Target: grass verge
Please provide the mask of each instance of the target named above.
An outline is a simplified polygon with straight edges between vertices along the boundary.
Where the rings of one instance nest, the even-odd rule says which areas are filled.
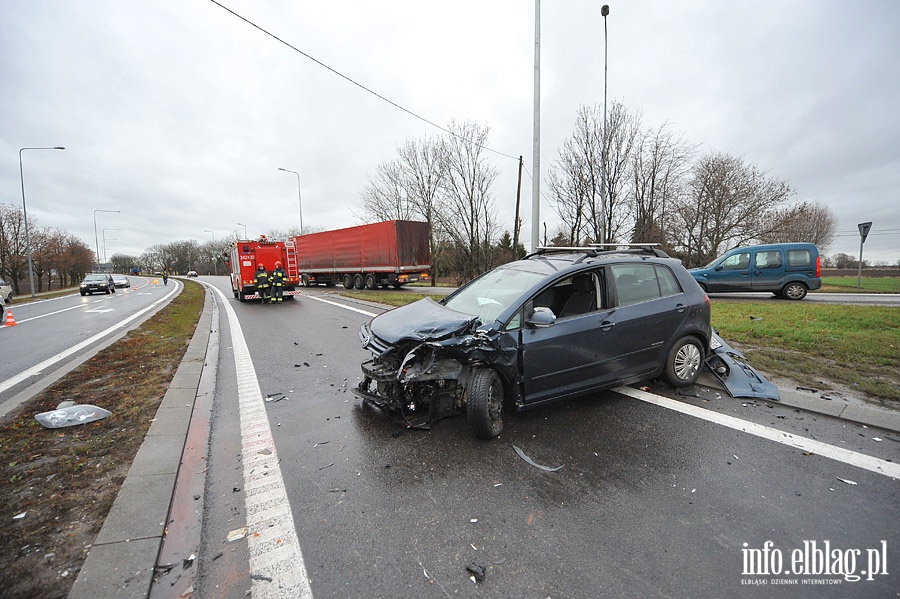
[[[186,280],[183,292],[149,320],[4,418],[0,426],[0,503],[6,521],[0,531],[0,588],[4,597],[42,598],[63,597],[68,593],[109,510],[192,337],[203,308],[205,290],[201,285]],[[86,425],[47,430],[36,422],[33,415],[54,409],[64,399],[101,406],[113,414],[106,419]]]
[[[858,277],[822,277],[822,282],[823,286],[821,291],[846,293],[850,292],[871,293],[900,293],[900,277],[862,277],[859,281],[860,288],[857,289]]]
[[[822,388],[830,380],[856,388],[880,402],[890,402],[900,408],[900,307],[821,305],[804,302],[791,303],[766,301],[762,302],[714,302],[712,306],[712,323],[724,339],[740,348],[754,366],[765,372],[789,378],[806,385]]]

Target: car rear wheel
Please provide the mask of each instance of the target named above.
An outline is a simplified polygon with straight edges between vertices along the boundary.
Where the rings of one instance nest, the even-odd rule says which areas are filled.
[[[799,300],[804,298],[807,294],[807,288],[803,283],[797,282],[791,282],[783,288],[781,294],[785,299],[794,300]]]
[[[498,374],[491,368],[481,368],[474,371],[467,385],[467,400],[466,407],[468,420],[471,428],[476,437],[480,439],[490,439],[498,437],[503,428],[502,409],[504,395],[503,386]]]
[[[675,387],[684,387],[693,384],[698,377],[703,363],[703,346],[695,337],[687,336],[680,339],[672,348],[666,362],[664,373],[664,380]]]
[[[342,283],[345,289],[353,289],[354,287],[353,278],[348,274],[344,274],[342,278]]]

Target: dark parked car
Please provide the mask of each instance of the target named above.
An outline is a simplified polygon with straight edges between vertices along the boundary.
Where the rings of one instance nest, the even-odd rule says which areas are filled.
[[[88,274],[83,280],[80,285],[80,292],[82,296],[89,295],[95,293],[105,293],[109,294],[115,292],[115,285],[111,275],[105,274]]]
[[[659,377],[678,387],[695,382],[709,349],[711,335],[709,298],[680,263],[654,247],[644,246],[636,249],[548,248],[483,274],[438,303],[428,298],[381,314],[360,328],[360,338],[374,358],[362,364],[364,379],[353,392],[410,426],[426,427],[440,418],[465,412],[475,435],[480,438],[494,438],[502,432],[502,406],[506,401],[519,411],[562,399]]]

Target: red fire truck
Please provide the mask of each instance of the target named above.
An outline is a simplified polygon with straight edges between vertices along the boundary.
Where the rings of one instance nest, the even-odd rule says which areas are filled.
[[[293,241],[269,241],[264,235],[257,240],[239,240],[223,255],[224,261],[229,265],[232,289],[235,298],[244,301],[259,298],[254,282],[256,269],[261,263],[270,273],[275,267],[275,262],[280,261],[287,274],[284,292],[284,297],[292,297],[301,293],[295,288],[299,286],[296,249]]]

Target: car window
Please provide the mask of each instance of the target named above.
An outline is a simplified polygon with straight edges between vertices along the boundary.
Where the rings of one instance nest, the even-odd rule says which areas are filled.
[[[504,311],[544,278],[543,274],[507,268],[497,268],[472,281],[442,302],[446,306],[459,312],[477,317],[482,324],[493,321]]]
[[[625,306],[679,294],[682,290],[674,274],[666,266],[642,263],[613,265],[609,267],[615,286],[618,306]]]
[[[722,269],[726,271],[737,270],[745,270],[749,268],[750,260],[750,252],[740,252],[729,256],[721,262]]]
[[[782,266],[781,252],[777,250],[769,251],[758,252],[756,255],[756,269],[777,268]]]
[[[806,249],[794,249],[792,250],[788,250],[787,255],[787,260],[788,266],[795,267],[803,267],[812,265],[812,256],[810,251]]]
[[[548,308],[559,319],[567,318],[584,314],[595,310],[603,304],[597,299],[602,297],[600,279],[596,272],[592,271],[567,277],[540,292],[530,301],[526,303],[528,311],[532,311],[536,308]],[[521,328],[525,310],[521,309],[514,314],[504,327],[505,331]]]

